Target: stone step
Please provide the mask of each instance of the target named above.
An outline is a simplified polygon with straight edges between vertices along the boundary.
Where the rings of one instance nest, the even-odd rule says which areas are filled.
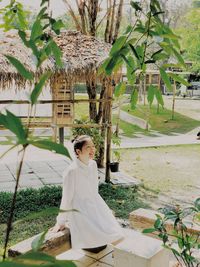
[[[71,260],[75,263],[77,267],[89,267],[87,266],[93,267],[97,267],[95,266],[102,267],[109,267],[113,266],[113,247],[112,245],[108,245],[105,249],[98,253],[97,254],[93,253],[80,249],[71,249],[55,257],[59,260]]]
[[[139,230],[143,230],[148,228],[152,228],[156,219],[157,219],[156,214],[158,214],[162,216],[162,214],[156,211],[148,209],[138,208],[140,209],[135,210],[129,214],[129,217],[130,227]],[[200,231],[200,226],[190,221],[185,221],[185,223],[188,229],[188,232],[191,233],[198,234]],[[167,223],[167,228],[170,230],[174,229],[173,228],[173,222],[169,223]]]
[[[129,229],[125,229],[125,239],[114,247],[114,267],[123,267],[121,266],[132,267],[134,266],[139,267],[169,267],[169,255],[170,255],[168,250],[163,248],[162,242],[158,240],[148,236],[142,234],[136,231]]]
[[[57,255],[57,254],[70,249],[69,236],[69,229],[66,229],[66,230],[55,233],[53,233],[49,231],[46,236],[44,243],[41,250],[52,255]],[[10,257],[14,257],[25,253],[30,251],[31,249],[31,245],[34,239],[38,237],[41,234],[39,234],[30,238],[18,243],[15,245],[9,248],[8,253],[8,254]]]

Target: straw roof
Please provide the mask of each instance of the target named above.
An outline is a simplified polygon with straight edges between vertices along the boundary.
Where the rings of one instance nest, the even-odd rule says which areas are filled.
[[[55,60],[52,58],[44,62],[39,71],[41,73],[47,70],[51,70],[55,77],[57,73],[62,72],[70,82],[76,82],[80,80],[84,80],[88,75],[95,74],[98,68],[104,60],[108,57],[111,46],[93,37],[84,35],[79,32],[75,31],[63,31],[59,36],[55,36],[54,39],[58,46],[60,47],[63,54],[63,58],[64,66],[62,70],[56,69]],[[33,56],[31,50],[25,47],[23,43],[16,33],[7,33],[0,37],[0,88],[2,89],[11,85],[14,81],[16,87],[21,88],[25,86],[26,81],[19,75],[14,67],[7,60],[4,55],[10,55],[15,57],[21,61],[29,71],[35,73],[36,69]]]

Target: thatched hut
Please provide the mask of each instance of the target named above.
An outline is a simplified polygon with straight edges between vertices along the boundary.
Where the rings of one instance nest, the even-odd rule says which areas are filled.
[[[61,69],[57,69],[53,58],[46,60],[37,74],[33,56],[30,49],[25,48],[24,45],[17,35],[12,33],[4,35],[0,40],[0,90],[4,90],[14,84],[16,89],[19,90],[33,86],[19,75],[14,67],[10,65],[10,64],[4,56],[5,54],[14,56],[20,60],[26,67],[29,71],[34,72],[36,76],[49,69],[52,73],[49,85],[52,93],[53,112],[52,117],[52,123],[57,125],[57,127],[62,129],[66,126],[72,125],[74,116],[73,111],[73,99],[74,101],[73,85],[80,82],[89,81],[94,78],[102,80],[97,75],[97,70],[102,63],[108,56],[111,46],[93,37],[84,35],[76,31],[64,31],[59,36],[55,36],[54,39],[60,48],[63,54],[63,59],[64,67]],[[112,88],[110,83],[108,83],[108,87],[104,96],[109,100],[104,103],[108,116],[107,120],[104,124],[109,125],[109,130],[111,129],[110,120],[111,106],[110,101],[112,97]],[[108,148],[110,151],[110,140],[108,140]],[[108,157],[106,161],[110,161]],[[55,101],[61,101],[58,103]]]

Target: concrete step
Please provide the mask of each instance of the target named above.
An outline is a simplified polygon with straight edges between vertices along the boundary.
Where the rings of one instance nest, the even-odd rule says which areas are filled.
[[[114,267],[123,267],[121,266],[131,267],[135,266],[140,267],[169,267],[169,251],[163,248],[162,242],[156,239],[149,237],[138,232],[130,229],[125,229],[125,239],[116,246],[114,248]]]
[[[161,216],[163,216],[163,214],[162,214],[157,211],[147,209],[140,208],[136,210],[135,210],[129,214],[129,218],[130,226],[134,229],[139,230],[143,230],[147,228],[152,228],[156,219],[157,219],[156,214],[158,214]],[[189,219],[184,221],[188,229],[189,234],[190,233],[197,234],[200,232],[200,226],[192,222]],[[170,230],[173,230],[173,222],[168,222],[167,224],[167,228]]]
[[[41,250],[52,255],[57,255],[57,254],[67,250],[71,248],[70,246],[69,239],[69,229],[66,229],[66,230],[58,232],[59,233],[53,233],[49,231],[46,236],[44,243]],[[18,243],[15,245],[9,248],[8,253],[8,254],[10,257],[14,257],[25,253],[30,251],[31,249],[31,245],[34,239],[38,237],[41,234],[39,234],[30,238]]]

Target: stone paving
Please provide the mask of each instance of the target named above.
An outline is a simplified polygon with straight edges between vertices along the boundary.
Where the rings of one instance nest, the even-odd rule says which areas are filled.
[[[69,162],[68,160],[60,160],[56,161],[40,161],[36,162],[32,161],[26,161],[23,166],[19,184],[19,189],[23,189],[28,187],[35,188],[39,188],[46,185],[58,185],[62,184],[62,174],[65,168],[68,166]],[[0,164],[0,191],[9,191],[13,192],[15,187],[16,179],[16,172],[17,164],[8,162],[4,164]]]

